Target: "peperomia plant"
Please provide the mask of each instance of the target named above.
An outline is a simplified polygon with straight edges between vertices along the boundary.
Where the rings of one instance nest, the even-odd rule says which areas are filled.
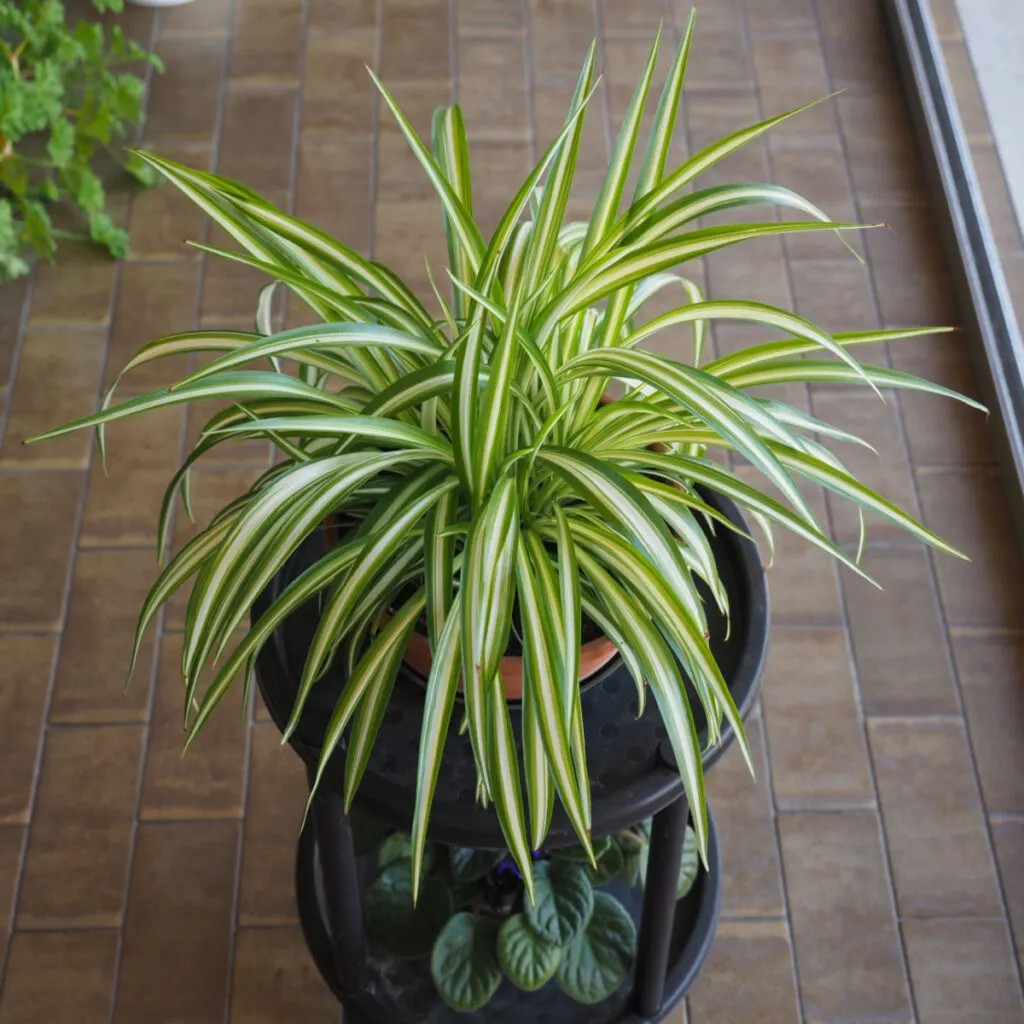
[[[138,638],[177,589],[195,577],[186,613],[182,666],[190,741],[290,612],[315,598],[321,609],[285,734],[293,734],[311,691],[334,661],[347,675],[323,740],[317,782],[339,747],[345,752],[344,799],[352,806],[411,635],[421,621],[433,655],[425,690],[410,861],[411,893],[422,885],[430,808],[456,699],[474,751],[480,798],[492,802],[529,899],[535,896],[533,851],[543,847],[556,794],[592,862],[591,807],[578,671],[582,619],[598,624],[635,678],[639,705],[652,692],[674,751],[702,857],[708,834],[701,750],[684,680],[690,678],[714,745],[727,722],[750,763],[739,713],[710,648],[702,586],[726,616],[729,600],[703,527],[734,528],[700,496],[706,487],[734,499],[767,531],[780,524],[864,576],[855,556],[831,542],[797,483],[808,480],[889,520],[943,552],[959,552],[851,475],[823,441],[858,440],[793,405],[761,396],[760,385],[810,382],[918,390],[960,398],[943,387],[853,358],[862,346],[929,333],[930,328],[831,334],[798,315],[757,302],[708,299],[674,268],[749,239],[846,228],[788,189],[772,184],[714,185],[687,190],[703,172],[800,110],[785,113],[717,141],[674,168],[667,165],[693,32],[692,17],[671,62],[642,152],[639,143],[660,46],[657,38],[626,113],[589,222],[564,223],[586,107],[593,90],[594,48],[587,55],[564,127],[516,194],[488,240],[474,222],[469,150],[458,106],[437,111],[428,150],[380,82],[379,91],[441,200],[452,292],[435,287],[434,312],[396,274],[225,178],[141,154],[233,236],[241,250],[203,249],[267,272],[324,321],[275,334],[269,314],[273,285],[262,296],[254,333],[206,330],[164,337],[142,348],[125,371],[169,355],[204,352],[217,355],[171,386],[132,398],[40,436],[52,437],[184,402],[228,398],[168,486],[158,531],[162,553],[176,500],[197,460],[220,443],[241,437],[270,438],[281,458],[178,553],[161,573],[142,607]],[[256,598],[327,516],[350,528],[286,588],[235,643]],[[710,359],[706,329],[721,319],[758,323],[778,331],[780,339]],[[522,766],[499,668],[514,626],[523,647]],[[714,214],[768,204],[796,209],[806,220],[715,224]],[[692,349],[669,356],[643,349],[660,331],[692,328]],[[678,291],[684,304],[649,320],[644,306],[664,288]],[[747,479],[712,457],[725,449],[761,475]],[[621,400],[601,401],[614,380],[627,388]],[[215,677],[200,691],[201,670],[215,662]]]
[[[424,872],[418,904],[412,907],[412,847],[409,835],[394,832],[381,845],[377,856],[378,874],[366,897],[369,932],[391,955],[401,958],[430,957],[430,968],[437,991],[454,1010],[473,1011],[489,1001],[505,976],[523,991],[536,991],[553,979],[560,989],[576,1001],[589,1004],[607,999],[627,976],[636,955],[636,929],[631,915],[613,893],[597,888],[620,878],[629,887],[645,883],[650,821],[594,843],[595,865],[582,847],[565,848],[534,854],[534,900],[527,900],[521,872],[507,852],[427,845],[424,852]],[[696,880],[699,864],[695,832],[687,827],[676,897],[686,896]]]
[[[47,205],[61,198],[69,199],[86,217],[89,237],[117,257],[127,254],[127,234],[106,214],[104,185],[91,166],[98,150],[122,159],[114,142],[141,119],[145,82],[122,65],[142,61],[162,70],[161,60],[124,35],[120,25],[112,25],[108,38],[102,23],[80,21],[72,27],[66,23],[64,5],[58,0],[0,0],[0,282],[28,272],[27,249],[48,260],[55,254],[58,237],[79,237],[53,225]],[[123,165],[139,181],[152,185],[160,176],[136,155],[130,154]],[[97,12],[121,12],[124,0],[91,0]]]

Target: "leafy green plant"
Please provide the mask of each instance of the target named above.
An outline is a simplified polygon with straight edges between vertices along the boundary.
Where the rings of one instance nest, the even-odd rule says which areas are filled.
[[[607,999],[626,977],[636,956],[636,928],[626,908],[611,894],[596,888],[619,877],[630,887],[645,883],[650,824],[649,820],[628,831],[601,840],[597,861],[616,868],[598,872],[582,848],[561,848],[541,853],[534,866],[535,887],[532,902],[527,896],[521,873],[507,852],[426,845],[420,899],[414,908],[410,898],[413,874],[411,836],[395,832],[382,843],[377,854],[378,874],[368,893],[366,914],[370,934],[392,955],[403,959],[429,956],[432,976],[438,992],[455,1010],[472,1011],[486,1005],[505,976],[522,991],[536,991],[552,980],[570,997],[587,1005]],[[699,865],[696,834],[687,828],[676,899],[686,896],[696,879]]]
[[[61,237],[86,237],[104,246],[114,257],[127,254],[127,234],[106,214],[104,185],[91,166],[98,149],[121,158],[112,143],[140,120],[145,82],[134,74],[116,69],[122,64],[141,60],[162,71],[160,59],[126,37],[120,26],[113,24],[108,37],[102,24],[80,21],[72,28],[66,23],[64,5],[58,0],[0,0],[0,281],[20,276],[29,270],[24,255],[29,248],[42,258],[51,259]],[[87,217],[88,235],[74,235],[53,225],[46,205],[66,197]],[[160,176],[134,153],[123,162],[126,169],[141,182],[152,185]],[[91,0],[97,12],[121,12],[124,0]]]
[[[688,188],[705,170],[804,108],[784,113],[713,143],[673,169],[666,166],[694,27],[692,16],[669,69],[642,153],[638,144],[661,42],[656,38],[623,123],[589,222],[564,223],[585,112],[593,88],[594,48],[586,57],[565,124],[486,241],[474,221],[470,157],[458,106],[437,111],[428,150],[379,81],[378,89],[439,196],[448,244],[451,293],[435,286],[436,315],[390,270],[269,204],[246,186],[148,154],[141,154],[226,230],[240,251],[201,248],[264,271],[309,306],[324,323],[274,334],[268,313],[273,284],[260,300],[255,332],[199,331],[154,340],[129,361],[126,371],[169,355],[211,351],[215,358],[172,386],[112,405],[40,437],[103,425],[155,409],[201,399],[229,399],[170,482],[159,523],[160,551],[166,547],[171,513],[196,461],[224,440],[270,438],[282,458],[176,555],[159,576],[141,610],[138,639],[170,596],[193,577],[183,648],[186,718],[191,740],[287,615],[314,597],[322,608],[285,735],[291,736],[322,673],[335,659],[347,676],[324,737],[317,781],[340,745],[345,753],[345,806],[353,804],[410,635],[422,619],[433,653],[422,720],[410,863],[413,896],[424,874],[427,822],[461,678],[461,711],[476,761],[480,799],[492,802],[531,903],[535,894],[532,853],[543,846],[556,793],[578,835],[584,856],[596,868],[578,673],[581,619],[590,618],[611,639],[635,679],[640,707],[653,692],[677,760],[702,857],[708,832],[701,750],[683,678],[689,676],[716,745],[727,722],[750,764],[741,717],[710,649],[701,582],[726,615],[729,602],[705,530],[734,528],[702,498],[701,487],[732,497],[768,533],[781,524],[864,577],[856,558],[830,541],[796,482],[806,480],[875,513],[943,552],[960,553],[851,475],[823,441],[858,440],[791,405],[761,396],[761,385],[812,382],[924,391],[975,404],[938,385],[853,358],[862,346],[926,334],[931,328],[832,334],[790,312],[755,302],[707,299],[673,268],[748,239],[848,228],[783,186],[749,183]],[[299,545],[331,515],[352,527],[321,559],[292,581],[234,647],[254,601]],[[498,669],[515,623],[524,651],[523,773]],[[707,357],[707,326],[723,319],[769,325],[782,337],[715,360]],[[806,220],[715,224],[713,214],[768,204],[796,209]],[[644,351],[644,342],[682,324],[693,330],[689,359]],[[665,288],[681,293],[683,304],[644,323],[645,304]],[[753,483],[711,457],[722,449],[746,460],[761,474]],[[601,403],[612,381],[625,384],[624,398]],[[200,692],[200,671],[215,661],[214,679]]]

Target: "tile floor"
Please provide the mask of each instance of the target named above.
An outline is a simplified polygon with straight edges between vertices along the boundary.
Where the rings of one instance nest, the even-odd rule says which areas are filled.
[[[25,435],[88,408],[130,351],[156,336],[201,325],[249,327],[259,279],[181,246],[184,237],[224,242],[182,198],[165,188],[115,203],[130,228],[134,256],[120,264],[65,244],[59,262],[0,292],[0,400],[6,429],[0,459],[0,921],[4,927],[0,1024],[265,1024],[337,1022],[340,1013],[314,971],[295,922],[291,865],[304,786],[299,764],[258,711],[249,723],[225,713],[182,761],[176,670],[183,608],[176,603],[142,653],[142,671],[126,698],[120,688],[137,605],[153,573],[153,529],[163,482],[199,426],[195,415],[174,411],[111,432],[108,481],[87,437],[23,449]],[[877,443],[884,460],[853,460],[855,468],[972,555],[971,565],[933,556],[875,523],[865,558],[887,588],[879,596],[801,545],[784,540],[772,575],[773,637],[763,705],[749,725],[760,774],[753,784],[733,755],[716,767],[710,787],[726,850],[725,908],[712,958],[675,1024],[850,1024],[885,1022],[1011,1024],[1023,1021],[1019,957],[1024,929],[1024,673],[1020,570],[983,419],[948,403],[906,395],[884,407],[860,394],[814,389],[789,396]],[[200,0],[158,15],[132,8],[130,29],[159,48],[169,71],[152,83],[145,138],[165,154],[238,177],[425,286],[423,256],[441,264],[437,211],[422,177],[373,95],[363,64],[377,68],[421,130],[437,102],[462,101],[472,137],[480,217],[487,224],[564,115],[578,61],[595,34],[606,75],[593,105],[576,207],[584,213],[656,23],[677,34],[690,0]],[[742,125],[840,87],[846,91],[728,161],[717,178],[783,181],[843,218],[892,224],[866,238],[866,269],[823,238],[771,241],[707,260],[702,271],[711,294],[780,302],[839,330],[956,318],[878,10],[869,0],[711,0],[701,9],[677,151],[682,154]],[[972,391],[965,340],[955,333],[895,347],[882,358],[893,365]],[[268,464],[267,447],[246,443],[197,474],[197,512],[208,515]],[[844,543],[853,538],[848,512],[812,493]],[[954,5],[936,4],[946,41],[958,47]],[[721,351],[751,338],[733,329],[714,338]],[[161,383],[157,371],[132,380],[135,390]],[[180,518],[176,543],[192,529]]]

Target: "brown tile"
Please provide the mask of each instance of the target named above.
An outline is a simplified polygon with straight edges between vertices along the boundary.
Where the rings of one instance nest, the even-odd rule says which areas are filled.
[[[258,469],[209,469],[198,469],[194,474],[192,489],[192,506],[195,519],[194,524],[180,510],[175,522],[172,551],[180,551],[184,544],[209,524],[214,515],[237,497],[246,493],[260,473]],[[179,631],[183,628],[185,607],[192,586],[190,581],[169,601],[165,611],[165,629]]]
[[[847,259],[827,260],[805,259],[792,261],[790,269],[794,298],[792,306],[795,312],[830,332],[837,333],[877,329],[877,321],[871,290],[871,279],[867,268],[858,264],[851,256]],[[866,362],[877,362],[879,352],[860,347],[855,355]],[[822,351],[813,358],[831,358],[826,352]],[[837,240],[833,234],[829,239],[838,246]]]
[[[787,814],[779,821],[799,984],[805,1019],[823,1024],[868,1020],[909,1023],[913,1018],[906,989],[899,940],[886,878],[875,813]]]
[[[157,51],[166,64],[166,73],[154,77],[149,97],[145,136],[148,141],[156,143],[166,140],[201,142],[212,142],[216,127],[227,39],[211,32],[200,35],[183,37],[175,36],[161,40]]]
[[[377,147],[378,184],[377,197],[380,201],[421,200],[437,203],[436,194],[425,172],[387,108],[382,108]],[[429,145],[433,112],[438,106],[448,104],[451,98],[451,89],[447,81],[396,87],[392,94],[401,111],[423,142]],[[473,180],[475,185],[479,178],[474,161],[473,166]],[[475,155],[475,145],[470,156]]]
[[[81,473],[21,473],[0,475],[0,521],[7,525],[8,533],[4,544],[0,546],[0,579],[5,583],[0,589],[0,621],[9,630],[55,631],[60,628],[65,588],[67,563],[71,553],[76,514],[82,482]]]
[[[23,343],[3,447],[0,451],[0,466],[42,469],[73,469],[86,467],[92,442],[91,431],[81,431],[56,439],[27,446],[23,444],[26,438],[92,412],[96,408],[101,364],[106,344],[105,329],[95,329],[70,332],[56,328],[35,328],[27,331]]]
[[[0,774],[5,780],[0,796],[0,825],[23,824],[28,822],[34,780],[36,759],[45,706],[53,665],[56,638],[35,636],[20,637],[0,636],[0,755]]]
[[[419,81],[448,78],[451,74],[449,47],[449,0],[392,0],[384,8],[381,36],[380,77],[386,84],[388,80]]]
[[[302,1021],[311,1024],[336,1024],[339,1010],[337,1001],[320,977],[299,928],[243,929],[239,931],[236,942],[232,987],[231,1024],[277,1024],[282,1021]]]
[[[778,96],[778,106],[794,106],[824,95],[829,92],[821,50],[813,39],[796,39],[787,40],[755,40],[751,48],[751,54],[759,87],[763,97],[770,95]],[[765,98],[766,116],[770,116],[767,98]]]
[[[232,6],[232,0],[206,0],[201,4],[187,4],[174,7],[161,13],[161,23],[160,36],[161,40],[179,35],[188,36],[227,34],[230,25]]]
[[[136,726],[53,729],[48,732],[36,809],[32,823],[18,915],[18,927],[33,929],[119,927],[122,918],[125,881],[130,849],[143,729]]]
[[[1024,935],[1024,818],[995,820],[991,824],[991,833],[1011,925],[1018,940],[1018,948]]]
[[[229,91],[224,116],[218,173],[229,178],[243,181],[246,186],[260,193],[274,193],[275,201],[283,208],[287,206],[286,196],[291,185],[291,167],[296,95],[293,89],[276,89],[267,91]]]
[[[233,81],[243,79],[248,82],[297,84],[302,37],[303,4],[294,0],[279,2],[272,0],[239,0],[234,10],[234,38],[231,51],[230,76]]]
[[[755,1019],[766,1024],[790,1024],[799,1018],[789,942],[784,921],[723,921],[719,925],[712,953],[689,997],[691,1015],[696,1022],[714,1021],[718,1024],[746,1024]]]
[[[238,914],[240,925],[280,925],[296,922],[296,912],[292,878],[295,849],[308,792],[303,765],[290,749],[283,748],[278,729],[270,724],[253,728],[249,793],[245,824],[240,899]]]
[[[897,90],[845,93],[833,101],[838,110],[854,187],[861,200],[883,200],[916,201],[924,194],[922,177],[902,96]]]
[[[903,918],[919,916],[975,916],[998,915],[1000,911],[997,885],[985,832],[985,822],[963,725],[958,721],[927,721],[911,720],[874,720],[869,723],[869,740],[893,874],[899,915]]]
[[[470,140],[495,136],[525,138],[529,130],[529,106],[527,102],[523,39],[521,34],[477,36],[460,34],[458,40],[458,100],[464,116]]]
[[[986,142],[990,141],[990,126],[985,106],[969,51],[963,40],[946,39],[942,47],[942,54],[953,89],[960,118],[969,142],[981,141]]]
[[[1007,178],[994,145],[989,143],[971,146],[971,157],[981,186],[985,208],[997,247],[1019,252],[1022,246],[1022,230],[1017,220],[1007,188]]]
[[[967,721],[987,811],[991,814],[1024,814],[1024,748],[1021,743],[1020,723],[1024,714],[1024,641],[1018,638],[973,632],[953,634],[953,647]]]
[[[94,723],[139,722],[146,721],[153,663],[155,626],[151,626],[142,644],[132,684],[126,693],[123,688],[129,667],[132,645],[140,608],[159,570],[153,550],[149,549],[82,551],[76,557],[67,623],[63,634],[49,721],[59,723]]]
[[[957,1024],[965,1020],[988,1020],[1010,1023],[1024,1021],[1024,1011],[1009,937],[1004,921],[913,920],[904,922],[903,931],[912,986],[920,1024]]]
[[[654,29],[665,19],[666,7],[664,0],[635,0],[629,3],[622,3],[617,0],[605,0],[601,5],[602,27],[606,33],[627,32],[653,33]],[[668,45],[667,38],[663,45]]]
[[[345,34],[354,30],[372,29],[376,26],[377,6],[376,0],[350,0],[342,5],[332,0],[311,0],[309,7],[309,37],[320,35],[334,35]]]
[[[456,0],[456,22],[460,30],[517,29],[523,25],[523,5],[520,0]]]
[[[779,239],[768,238],[752,241],[740,247],[731,247],[711,254],[705,259],[708,298],[716,299],[741,299],[787,308],[791,305],[783,251]],[[720,320],[714,323],[713,332],[720,354],[725,355],[764,341],[777,339],[777,330],[745,322]]]
[[[634,91],[646,65],[654,39],[654,26],[649,33],[625,35],[605,34],[600,52],[604,63],[603,73],[608,85],[607,93],[609,102],[613,134],[617,135],[633,97]],[[653,120],[655,106],[663,85],[668,66],[668,59],[660,59],[656,65],[642,124],[649,125]],[[689,84],[693,85],[693,79],[689,79]],[[668,43],[663,39],[663,47]]]
[[[534,80],[547,84],[574,84],[589,47],[596,34],[593,5],[585,0],[529,0]]]
[[[10,931],[12,909],[20,870],[22,849],[24,842],[24,829],[20,828],[0,828],[0,949],[6,950]]]
[[[344,129],[356,137],[369,138],[373,124],[373,105],[375,90],[365,66],[374,64],[377,34],[373,28],[350,30],[341,35],[312,32],[307,43],[303,100],[302,124],[304,129]]]
[[[115,1024],[174,1024],[223,1020],[229,978],[229,946],[232,927],[232,901],[239,825],[234,822],[207,822],[139,825],[114,1019]],[[167,985],[167,965],[174,963],[174,985]]]
[[[911,456],[916,465],[991,465],[994,461],[993,443],[985,414],[960,402],[923,393],[901,391],[899,401]],[[894,368],[941,385],[978,400],[978,392],[967,350],[967,335],[959,332],[906,339],[888,343],[891,361]]]
[[[898,413],[893,395],[889,392],[884,403],[874,392],[866,388],[847,387],[843,390],[812,390],[813,413],[819,418],[862,439],[873,446],[875,452],[854,443],[829,445],[851,475],[911,516],[919,518],[911,468],[900,441]],[[835,538],[840,542],[857,542],[859,538],[858,505],[838,495],[829,492],[828,498]],[[865,511],[864,516],[867,538],[872,541],[909,541],[913,538],[898,525],[870,511]]]
[[[858,711],[844,632],[839,629],[775,628],[763,697],[776,804],[780,810],[853,808],[870,806],[873,801],[867,753]]]
[[[879,590],[850,571],[841,574],[863,708],[866,716],[955,714],[958,710],[954,682],[946,650],[940,611],[935,600],[928,557],[924,547],[867,547],[860,565],[883,587]]]
[[[129,222],[130,260],[161,259],[198,260],[198,251],[185,245],[186,240],[203,240],[206,218],[201,209],[173,185],[165,183],[154,188],[138,192],[133,198]],[[160,155],[198,170],[209,170],[211,163],[211,147],[202,145],[187,147],[159,144],[153,148]],[[116,318],[122,316],[119,309]]]
[[[837,625],[842,623],[836,566],[833,557],[782,526],[775,526],[773,532],[775,543],[775,561],[767,573],[772,623],[779,625]],[[758,472],[747,466],[738,466],[736,472],[742,479],[778,500],[779,496]],[[827,524],[824,496],[819,488],[805,488],[804,493],[819,524]],[[757,541],[765,565],[768,558],[768,549],[758,528],[752,525],[752,534]]]
[[[754,86],[754,70],[744,31],[742,10],[736,0],[730,0],[705,9],[698,10],[694,43],[689,57],[686,74],[686,89],[690,94],[695,90],[727,88],[742,89]],[[682,4],[677,4],[677,24],[681,30],[688,20],[689,12],[683,13]],[[702,95],[693,100],[699,103],[704,101]]]
[[[816,24],[811,0],[742,0],[747,13],[751,34],[756,38],[790,38],[800,36],[814,36],[816,32]]]
[[[368,141],[337,139],[317,134],[303,134],[299,151],[296,210],[299,217],[362,253],[368,252],[370,225],[370,173],[372,158],[372,144]]]
[[[423,301],[431,293],[425,268],[425,259],[429,264],[436,280],[443,280],[444,270],[448,263],[446,243],[439,204],[432,200],[397,202],[379,202],[376,209],[374,257],[400,276]]]
[[[0,1024],[36,1024],[44,1020],[53,1024],[96,1024],[109,1018],[117,958],[118,936],[111,932],[36,934],[22,932],[14,936],[11,947],[7,981],[0,1004]]]
[[[895,84],[895,57],[889,42],[885,20],[874,7],[845,3],[841,0],[817,0],[815,5],[822,38],[822,44],[832,88],[838,90],[877,89],[881,83]]]
[[[38,267],[28,323],[33,326],[62,325],[86,326],[102,326],[109,322],[111,300],[118,263],[97,246],[78,242],[62,242],[57,258],[51,263],[41,263]]]
[[[139,817],[148,820],[241,817],[246,736],[246,726],[238,709],[238,700],[225,700],[184,755],[183,709],[183,689],[181,677],[182,638],[169,633],[162,638],[156,686],[156,692]],[[202,679],[199,694],[204,692]]]
[[[112,331],[104,384],[110,386],[127,363],[143,346],[168,335],[191,330],[195,327],[198,266],[196,261],[171,263],[129,263],[124,267]],[[188,368],[188,356],[173,356],[143,366],[127,375],[121,383],[118,394],[128,394],[163,387],[185,375]]]
[[[474,207],[474,218],[485,239],[490,237],[504,213],[530,172],[529,147],[526,140],[512,142],[487,140],[476,143],[473,148],[473,171],[476,178],[473,197]]]
[[[692,149],[697,152],[723,137],[744,127],[752,125],[760,120],[757,98],[752,90],[741,89],[733,91],[724,89],[703,91],[692,103],[685,105],[681,112],[684,117]],[[760,148],[755,140],[744,147],[738,152],[745,153],[757,152]],[[704,183],[703,175],[698,181]],[[762,174],[767,170],[762,166]]]
[[[940,40],[959,39],[962,34],[956,0],[930,0],[930,7],[933,20]]]
[[[8,384],[14,352],[20,335],[25,299],[30,279],[29,275],[0,285],[0,389]]]
[[[1017,583],[1020,577],[1020,557],[1014,545],[1001,481],[996,470],[922,469],[916,472],[925,525],[966,554],[971,562],[939,554],[935,558],[940,591],[950,626],[1018,626],[1021,620],[1023,596]]]
[[[757,777],[753,781],[742,755],[735,745],[722,757],[708,777],[708,790],[722,844],[729,852],[724,868],[724,901],[723,914],[727,917],[757,917],[782,916],[784,912],[780,882],[779,856],[766,769],[763,729],[760,715],[747,721],[747,733]]]
[[[115,545],[152,547],[155,541],[160,507],[165,489],[178,464],[183,411],[180,407],[172,406],[113,423],[106,430],[107,476],[103,474],[96,458],[96,470],[90,474],[83,525],[79,542],[82,547]]]
[[[608,161],[607,142],[601,116],[601,107],[604,88],[603,82],[598,87],[585,112],[577,165],[573,181],[573,195],[596,198],[602,184]],[[533,115],[536,134],[538,158],[557,137],[564,125],[572,100],[572,85],[536,87],[533,94]]]

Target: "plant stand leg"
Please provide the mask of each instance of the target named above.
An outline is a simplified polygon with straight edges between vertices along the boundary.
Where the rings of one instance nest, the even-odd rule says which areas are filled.
[[[339,986],[343,991],[354,993],[361,990],[365,982],[366,946],[357,867],[350,824],[340,797],[325,786],[318,789],[312,804],[311,815],[316,837],[323,888],[325,914],[332,942],[335,971]],[[312,769],[307,765],[307,774],[312,775]]]
[[[633,993],[634,1005],[642,1019],[653,1019],[659,1014],[663,1003],[667,968],[675,914],[677,885],[689,808],[685,797],[680,797],[654,816],[651,833],[646,883],[638,943],[637,963]]]

